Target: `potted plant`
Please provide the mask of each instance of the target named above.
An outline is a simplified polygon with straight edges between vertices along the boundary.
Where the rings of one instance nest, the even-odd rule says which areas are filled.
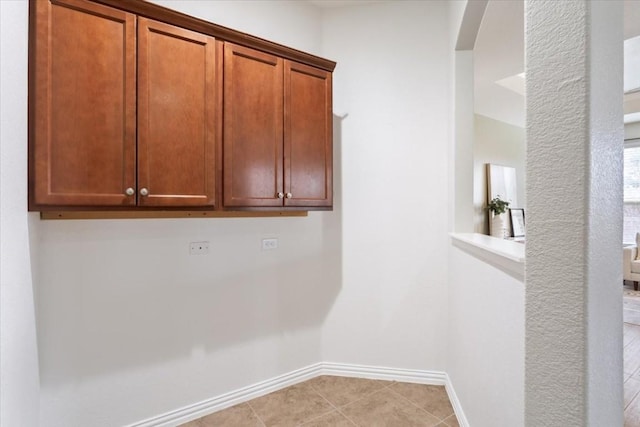
[[[509,202],[501,200],[499,194],[497,197],[491,200],[488,204],[488,205],[487,209],[495,215],[500,215],[506,212],[506,210],[509,206]]]
[[[491,221],[490,234],[495,237],[506,238],[506,226],[503,215],[506,211],[509,205],[509,202],[502,200],[499,195],[489,202],[487,208],[492,214],[490,221]]]

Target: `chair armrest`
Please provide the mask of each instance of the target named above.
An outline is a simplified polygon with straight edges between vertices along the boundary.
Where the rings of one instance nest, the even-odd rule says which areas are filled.
[[[628,277],[631,272],[631,262],[636,259],[638,247],[634,245],[635,246],[628,246],[623,248],[623,274],[625,278]],[[626,279],[629,280],[631,279]]]

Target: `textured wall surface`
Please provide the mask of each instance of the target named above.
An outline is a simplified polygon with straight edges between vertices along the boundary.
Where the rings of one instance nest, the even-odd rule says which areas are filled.
[[[620,282],[621,202],[621,156],[622,126],[621,71],[622,27],[621,2],[561,2],[541,0],[526,2],[527,156],[527,175],[526,318],[525,421],[528,426],[622,425],[621,296]]]
[[[590,20],[589,79],[589,116],[590,148],[589,152],[588,237],[587,268],[589,284],[587,292],[588,327],[587,331],[588,395],[588,423],[593,426],[608,425],[620,425],[622,421],[621,404],[623,400],[622,374],[622,304],[621,291],[622,274],[621,259],[623,182],[622,184],[624,127],[620,119],[623,115],[622,97],[623,49],[623,10],[621,2],[592,1],[588,3]]]

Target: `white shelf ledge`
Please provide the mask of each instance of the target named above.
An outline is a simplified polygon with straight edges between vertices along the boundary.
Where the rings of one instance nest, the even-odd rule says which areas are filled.
[[[449,233],[452,239],[452,243],[457,247],[478,258],[502,270],[519,280],[524,281],[525,246],[524,243],[494,237],[482,234],[474,233]]]

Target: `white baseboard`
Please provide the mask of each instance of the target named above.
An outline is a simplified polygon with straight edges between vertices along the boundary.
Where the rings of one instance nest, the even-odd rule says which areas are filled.
[[[318,363],[245,387],[178,409],[126,426],[129,427],[174,427],[217,411],[264,395],[310,379],[320,375],[322,364]]]
[[[445,387],[459,424],[462,427],[470,427],[467,419],[457,395],[454,389],[448,374],[445,373],[446,379]]]
[[[445,386],[460,425],[464,427],[469,427],[448,375],[444,372],[369,366],[325,362],[312,365],[227,393],[126,426],[129,427],[174,427],[206,415],[293,385],[321,375],[328,375],[428,384]]]

